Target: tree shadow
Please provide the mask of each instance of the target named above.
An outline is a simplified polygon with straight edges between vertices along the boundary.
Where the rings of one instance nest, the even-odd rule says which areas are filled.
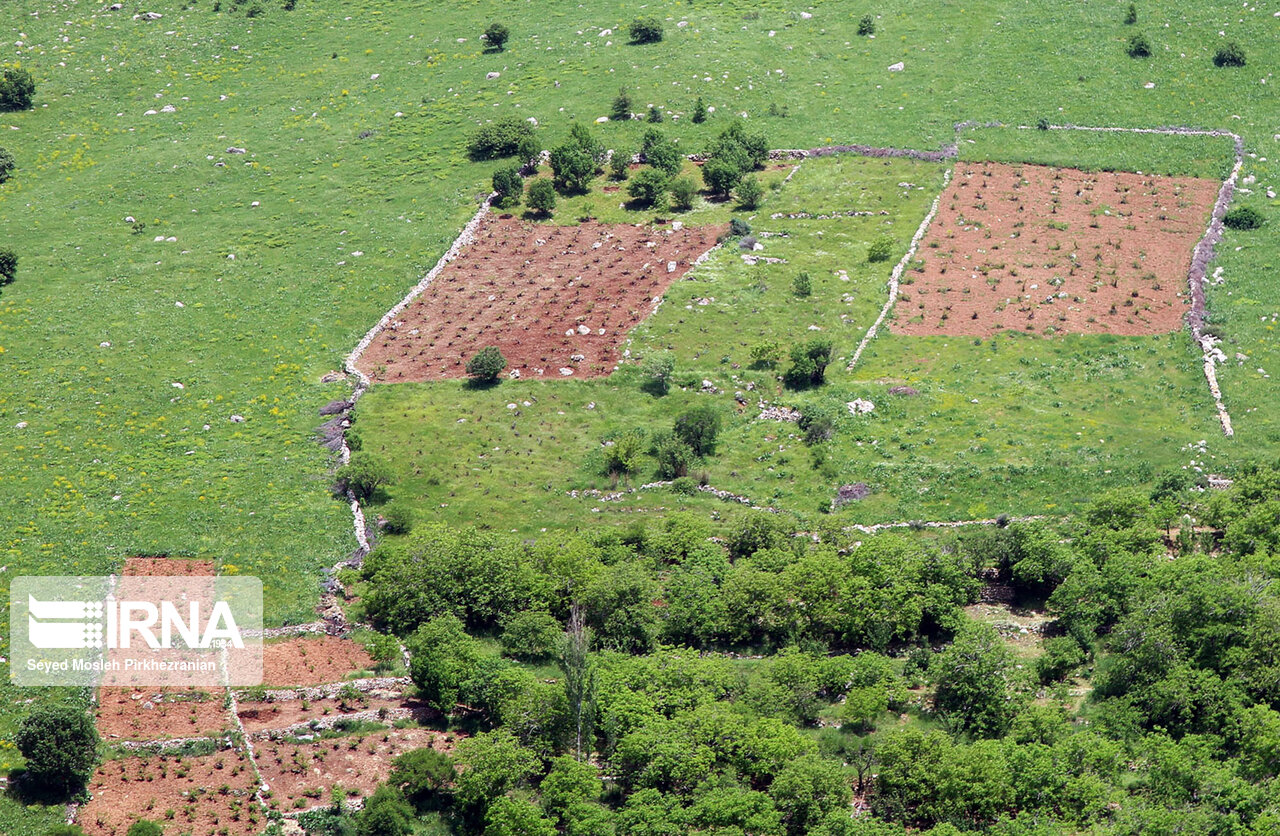
[[[501,381],[500,377],[488,378],[477,378],[473,377],[468,379],[463,383],[464,388],[473,391],[485,391],[496,387]]]

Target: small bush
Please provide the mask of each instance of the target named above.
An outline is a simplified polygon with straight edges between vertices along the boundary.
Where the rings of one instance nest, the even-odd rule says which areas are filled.
[[[682,211],[692,210],[697,194],[697,185],[690,177],[681,177],[672,182],[670,186],[671,202],[672,208]]]
[[[650,206],[660,209],[665,206],[665,196],[669,178],[664,172],[654,168],[645,168],[629,181],[626,191],[634,203],[640,206]]]
[[[739,248],[745,250],[754,250],[758,242],[754,235],[748,235],[739,240]]]
[[[735,193],[740,207],[746,210],[753,210],[759,207],[764,195],[764,189],[753,175],[741,179],[736,188]]]
[[[746,236],[751,234],[751,227],[746,221],[738,218],[731,218],[729,228],[729,235],[732,237],[739,237]]]
[[[646,120],[650,123],[659,123],[663,122],[663,115],[660,109],[655,105],[650,105],[647,114]]]
[[[1261,227],[1264,222],[1264,216],[1252,207],[1242,206],[1228,210],[1223,219],[1224,225],[1234,230],[1251,230]]]
[[[646,385],[658,394],[664,394],[668,391],[674,370],[674,357],[668,352],[656,352],[646,356],[641,364],[641,372],[646,381]]]
[[[635,19],[630,25],[628,31],[632,43],[639,44],[646,44],[660,42],[663,38],[663,28],[661,22],[653,17]]]
[[[48,706],[34,709],[22,722],[13,740],[18,750],[26,759],[26,778],[39,792],[60,795],[73,793],[84,787],[93,771],[97,758],[98,734],[91,718],[83,711],[67,706]]]
[[[6,249],[0,249],[0,285],[7,285],[15,280],[18,260],[17,254],[14,251]]]
[[[675,176],[682,170],[684,159],[675,143],[668,139],[658,129],[648,129],[643,137],[640,151],[646,163],[664,171],[669,176]]]
[[[484,33],[485,40],[490,48],[498,51],[502,50],[509,37],[510,32],[507,26],[497,22],[489,24]]]
[[[698,124],[704,123],[707,118],[708,112],[702,97],[698,97],[695,102],[691,117],[693,123]]]
[[[343,493],[350,491],[358,500],[365,501],[371,499],[379,488],[391,481],[391,476],[384,462],[370,453],[359,452],[353,454],[347,464],[338,469],[336,476],[338,490]]]
[[[16,162],[11,153],[4,148],[0,146],[0,185],[8,180],[16,167]]]
[[[892,257],[894,244],[893,239],[887,235],[878,237],[871,245],[868,250],[868,261],[871,263],[883,262],[888,260]]]
[[[35,89],[34,79],[29,71],[21,68],[5,69],[0,81],[0,111],[12,111],[25,110],[31,108]]]
[[[414,523],[414,513],[412,507],[405,501],[394,501],[386,506],[382,512],[385,522],[382,529],[389,534],[402,535],[410,533]]]
[[[261,6],[255,4],[246,11],[246,18],[252,19],[261,16],[263,13]]]
[[[782,347],[775,341],[768,341],[751,347],[749,354],[752,367],[759,369],[774,368],[781,358],[782,354]]]
[[[567,143],[552,150],[550,160],[555,188],[565,193],[584,193],[596,171],[596,164],[591,155],[577,145]]]
[[[816,337],[803,344],[795,345],[790,352],[791,365],[785,376],[785,383],[792,388],[802,388],[821,385],[825,382],[825,370],[829,364],[833,348],[831,340],[823,337]]]
[[[801,297],[807,297],[811,295],[812,291],[812,284],[810,275],[806,272],[801,272],[793,279],[793,291],[796,296]]]
[[[634,429],[622,433],[604,448],[604,470],[607,475],[630,475],[638,472],[641,454],[645,448],[645,435],[642,430]]]
[[[714,194],[723,196],[728,194],[738,185],[742,178],[743,172],[741,168],[730,161],[714,158],[706,161],[702,168],[702,177],[707,188]]]
[[[806,444],[813,445],[829,441],[834,434],[836,419],[835,409],[826,404],[813,404],[803,410],[802,416],[798,424],[800,429],[804,431],[804,440]]]
[[[494,159],[516,155],[522,149],[521,142],[533,138],[534,129],[528,122],[517,117],[506,117],[480,127],[470,140],[467,147],[468,155],[474,160],[483,160]]]
[[[1152,46],[1150,40],[1142,33],[1137,33],[1130,37],[1126,50],[1128,55],[1133,58],[1148,57],[1152,55]]]
[[[519,167],[513,166],[499,169],[494,172],[492,179],[492,189],[498,195],[495,204],[501,208],[507,208],[519,205],[523,194],[524,186]]]
[[[491,382],[496,380],[508,364],[498,348],[491,346],[486,346],[469,359],[466,365],[466,372],[474,380],[481,382]]]
[[[1136,4],[1130,3],[1127,8],[1124,23],[1127,25],[1134,25],[1138,20],[1138,14]]]
[[[1044,131],[1049,131],[1051,124],[1048,118],[1041,117],[1037,122],[1037,129]]]
[[[1219,47],[1216,51],[1213,60],[1214,65],[1218,67],[1241,67],[1246,65],[1246,58],[1243,48],[1237,42],[1227,42]]]
[[[692,409],[678,416],[673,426],[673,434],[686,443],[695,454],[700,457],[712,455],[715,449],[716,440],[721,424],[720,414],[713,406],[703,405]]]
[[[547,611],[524,611],[515,614],[506,619],[501,637],[501,643],[504,653],[524,661],[534,661],[546,659],[552,656],[556,650],[558,641],[565,628]]]
[[[858,36],[869,36],[875,34],[875,23],[872,15],[867,14],[860,19],[857,31]]]
[[[127,836],[163,836],[163,830],[160,824],[149,820],[141,819],[132,824],[127,831]]]
[[[615,150],[610,160],[610,173],[611,179],[618,181],[625,181],[629,175],[629,168],[631,160],[631,155],[622,151]]]
[[[556,205],[556,194],[554,185],[550,179],[540,178],[530,182],[527,189],[526,198],[526,203],[530,209],[545,216],[550,216]]]
[[[657,462],[657,475],[663,479],[675,479],[687,477],[690,465],[695,461],[696,455],[689,444],[672,432],[665,432],[654,435],[650,452]]]
[[[296,8],[296,4],[297,0],[284,0],[282,6],[283,10],[288,11],[292,11]]]
[[[698,489],[698,485],[696,481],[690,477],[686,476],[682,476],[673,480],[671,487],[672,491],[678,494],[685,495],[693,495],[697,493]]]
[[[632,101],[628,90],[624,87],[622,87],[613,101],[610,113],[610,119],[614,121],[628,121],[631,117]]]

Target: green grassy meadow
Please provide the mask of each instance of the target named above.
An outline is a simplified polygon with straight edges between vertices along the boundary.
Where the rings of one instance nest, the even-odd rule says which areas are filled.
[[[318,381],[443,253],[486,191],[495,164],[468,162],[464,141],[479,122],[501,116],[536,117],[544,147],[555,145],[575,119],[594,123],[625,84],[638,108],[662,107],[664,131],[695,151],[742,112],[778,148],[854,142],[937,149],[960,120],[1229,128],[1246,137],[1245,174],[1259,181],[1240,201],[1277,217],[1264,185],[1277,183],[1275,22],[1265,6],[1143,2],[1139,25],[1156,44],[1152,59],[1126,58],[1122,3],[985,0],[955,4],[900,0],[879,5],[875,40],[855,35],[863,9],[836,2],[649,3],[645,12],[665,20],[666,40],[646,47],[624,43],[632,10],[617,4],[522,0],[506,3],[301,0],[292,13],[260,0],[261,17],[213,0],[129,2],[118,13],[86,0],[9,0],[0,11],[1,63],[31,69],[38,87],[33,111],[0,114],[0,143],[16,156],[19,170],[0,189],[0,241],[20,254],[18,281],[0,291],[0,551],[0,587],[20,573],[112,572],[128,554],[202,555],[265,580],[269,623],[309,620],[320,570],[353,549],[348,508],[329,496],[331,455],[311,441],[319,405],[349,393],[348,384]],[[714,485],[811,516],[838,482],[862,478],[880,489],[842,514],[851,521],[1064,509],[1103,485],[1183,462],[1182,444],[1205,437],[1220,461],[1275,455],[1280,439],[1273,374],[1280,371],[1275,235],[1228,232],[1218,259],[1226,281],[1210,290],[1211,323],[1229,356],[1248,358],[1219,371],[1238,435],[1217,435],[1196,357],[1184,335],[1099,343],[1103,366],[1072,339],[971,346],[881,337],[847,377],[833,363],[830,387],[803,397],[871,396],[879,408],[865,425],[846,427],[822,465],[800,444],[736,416],[708,473]],[[570,487],[609,487],[583,457],[603,437],[636,421],[666,420],[699,394],[639,399],[636,380],[623,372],[608,381],[505,385],[480,393],[453,383],[374,390],[359,407],[362,438],[395,456],[401,480],[390,490],[444,520],[527,530],[630,516],[563,495]],[[636,332],[633,350],[670,344],[685,382],[715,381],[729,411],[734,361],[746,371],[744,342],[821,323],[847,355],[882,297],[883,271],[867,269],[860,247],[881,231],[879,218],[832,222],[768,221],[769,212],[856,208],[870,194],[888,203],[894,239],[906,243],[940,182],[942,167],[894,162],[879,179],[874,165],[844,159],[804,166],[787,187],[770,192],[753,225],[792,235],[763,242],[788,264],[748,267],[726,252],[672,291],[658,316]],[[962,155],[1221,173],[1224,158],[1206,141],[1160,141],[975,130],[962,141]],[[7,740],[35,694],[0,685],[0,770],[21,763]],[[726,515],[740,509],[710,498],[637,493],[634,508],[690,507]],[[1216,70],[1209,60],[1221,31],[1247,48],[1247,67]],[[596,126],[607,146],[636,148],[645,123]],[[512,28],[505,52],[484,52],[478,34],[496,16]],[[789,296],[790,272],[812,263],[815,297],[802,305]],[[910,380],[923,394],[899,403],[879,395],[885,378]],[[30,833],[49,812],[15,810],[5,832]],[[698,95],[717,110],[704,126],[684,118]],[[922,190],[897,191],[899,165]],[[692,294],[719,300],[689,312]],[[513,422],[505,404],[531,402]],[[158,22],[131,19],[142,10],[163,13]]]

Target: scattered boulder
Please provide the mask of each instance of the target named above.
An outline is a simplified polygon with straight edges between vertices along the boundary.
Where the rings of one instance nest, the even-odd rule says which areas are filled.
[[[133,16],[133,20],[142,20],[153,21],[162,19],[163,15],[155,12],[144,12]]]
[[[332,401],[320,408],[319,413],[322,416],[336,415],[344,412],[351,408],[352,404],[350,401],[338,399]]]
[[[225,153],[230,154],[247,154],[247,149],[240,147],[232,146],[227,148]]]
[[[858,482],[858,483],[842,485],[837,489],[837,494],[833,504],[837,507],[839,507],[852,501],[858,501],[868,497],[871,493],[870,488],[864,483]]]
[[[486,78],[490,80],[497,79],[500,77],[500,73],[495,71],[490,71],[492,72],[487,73]]]
[[[873,411],[875,407],[873,402],[862,398],[858,398],[846,403],[846,405],[851,415],[856,415],[867,414]]]
[[[901,61],[887,67],[889,72],[899,72],[905,70],[905,63]]]
[[[887,390],[889,395],[910,396],[915,396],[919,394],[919,391],[909,386],[894,386]]]

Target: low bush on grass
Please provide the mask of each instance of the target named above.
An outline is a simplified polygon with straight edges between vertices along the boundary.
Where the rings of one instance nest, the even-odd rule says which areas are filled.
[[[471,159],[478,161],[513,156],[523,150],[522,144],[534,138],[534,127],[526,121],[517,117],[506,117],[480,127],[472,136],[468,143],[467,151]]]
[[[1223,218],[1224,225],[1234,230],[1251,230],[1261,227],[1265,220],[1263,215],[1257,210],[1247,205],[1230,209]]]
[[[655,17],[636,18],[630,25],[628,31],[632,44],[649,44],[662,41],[664,33],[662,24]]]
[[[495,22],[490,24],[486,29],[484,33],[485,40],[489,47],[497,51],[501,51],[509,38],[510,33],[508,28],[505,24]]]
[[[1130,37],[1126,49],[1128,55],[1133,58],[1139,58],[1150,57],[1153,51],[1152,44],[1145,34],[1141,33],[1137,33]]]
[[[1217,48],[1213,60],[1214,65],[1220,68],[1225,67],[1242,67],[1247,63],[1243,48],[1237,42],[1227,42]]]
[[[496,381],[507,365],[506,359],[495,346],[487,346],[471,357],[466,364],[466,372],[474,380],[481,383],[490,383]]]

